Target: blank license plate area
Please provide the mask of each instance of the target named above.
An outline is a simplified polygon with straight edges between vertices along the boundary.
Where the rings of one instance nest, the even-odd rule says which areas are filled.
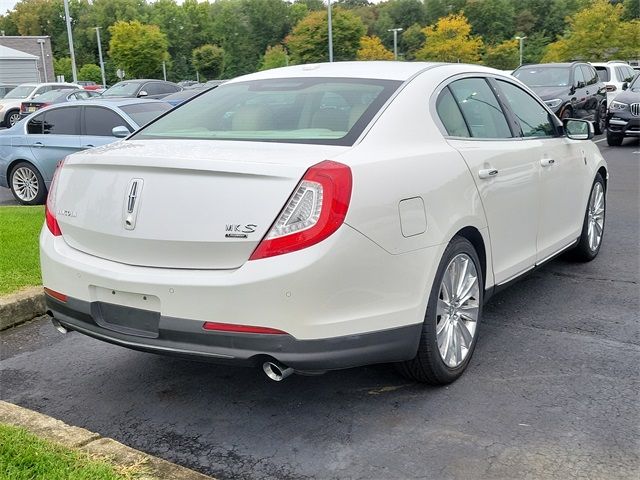
[[[159,334],[160,308],[160,300],[157,296],[114,290],[91,286],[91,312],[95,322],[102,327],[122,333],[150,338],[157,338]]]

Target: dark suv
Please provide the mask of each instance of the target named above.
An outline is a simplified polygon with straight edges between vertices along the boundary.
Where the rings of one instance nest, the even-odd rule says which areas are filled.
[[[523,65],[513,72],[513,75],[532,89],[554,112],[560,119],[571,118],[593,120],[596,134],[604,133],[607,113],[606,92],[606,87],[599,77],[595,69],[590,64],[583,62],[573,62],[571,63],[555,63],[531,65]]]
[[[611,146],[619,146],[625,137],[640,137],[640,74],[636,76],[627,89],[616,96],[609,106],[607,118],[607,143]]]
[[[103,92],[102,96],[106,98],[140,98],[159,99],[182,90],[183,88],[173,83],[161,80],[145,79],[135,79],[133,80],[127,80],[119,82]]]

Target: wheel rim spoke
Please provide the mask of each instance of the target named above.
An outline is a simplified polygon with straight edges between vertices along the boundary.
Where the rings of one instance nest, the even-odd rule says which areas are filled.
[[[25,167],[21,167],[14,172],[12,182],[13,189],[19,198],[24,201],[30,201],[36,198],[39,190],[39,184],[38,179],[34,172],[30,169]]]

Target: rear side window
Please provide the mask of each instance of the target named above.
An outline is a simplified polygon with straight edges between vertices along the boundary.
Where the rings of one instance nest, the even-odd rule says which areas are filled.
[[[146,101],[143,103],[131,104],[120,107],[137,125],[137,127],[145,125],[167,111],[172,109],[172,107],[169,103]]]
[[[119,126],[124,126],[128,127],[127,123],[116,113],[106,108],[98,107],[85,107],[84,124],[85,125],[84,129],[85,135],[100,136],[113,136],[112,131],[113,128]]]
[[[80,108],[70,107],[68,108],[60,108],[46,111],[44,115],[44,134],[69,135],[79,135],[79,118]]]
[[[523,137],[546,137],[555,135],[555,129],[551,121],[550,116],[546,109],[543,107],[526,92],[508,82],[497,80],[499,87],[517,118],[522,130]]]
[[[609,82],[610,80],[610,75],[609,70],[607,67],[601,66],[595,66],[596,70],[599,77],[601,81],[605,82]]]
[[[469,78],[455,81],[449,85],[452,94],[463,115],[472,137],[477,138],[512,138],[512,134],[504,114],[496,98],[485,79],[479,78]]]
[[[452,94],[448,87],[446,87],[439,96],[436,103],[436,109],[439,117],[449,135],[459,137],[471,137],[464,119]]]

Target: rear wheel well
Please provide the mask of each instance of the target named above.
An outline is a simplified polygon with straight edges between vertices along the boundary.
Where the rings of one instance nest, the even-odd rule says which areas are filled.
[[[8,110],[5,114],[3,120],[3,122],[6,128],[8,128],[10,127],[9,122],[9,117],[11,113],[16,112],[20,112],[20,109],[16,109],[15,108]]]
[[[455,236],[460,236],[468,240],[473,246],[480,260],[483,279],[483,286],[486,285],[487,271],[487,260],[485,243],[479,230],[471,226],[467,226],[457,232]]]
[[[37,171],[39,169],[30,161],[26,159],[16,159],[9,164],[7,168],[6,174],[7,182],[10,188],[10,182],[9,184],[11,174],[16,165],[22,162],[24,162],[28,163],[33,166]]]

